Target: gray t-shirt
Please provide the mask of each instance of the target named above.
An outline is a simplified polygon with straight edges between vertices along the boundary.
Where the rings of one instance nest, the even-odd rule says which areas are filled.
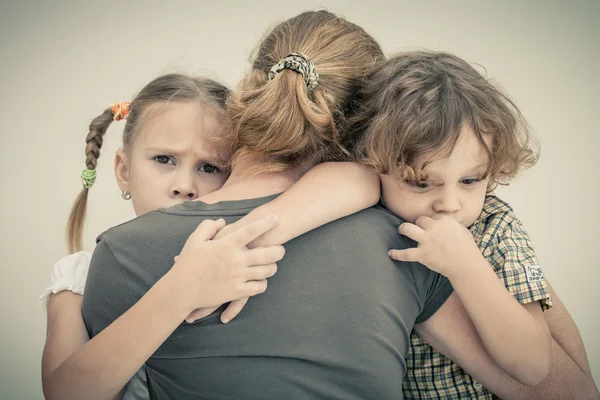
[[[443,277],[418,264],[394,262],[386,254],[390,248],[408,248],[413,244],[397,233],[398,219],[382,208],[374,207],[320,227],[287,243],[286,254],[265,293],[251,298],[239,316],[227,325],[219,321],[218,312],[192,324],[182,323],[146,363],[151,397],[159,399],[378,399],[402,399],[401,381],[406,369],[405,359],[410,343],[409,335],[415,323],[424,321],[436,312],[452,292],[451,284]],[[149,213],[109,230],[100,236],[90,267],[83,302],[83,316],[90,335],[95,336],[138,301],[156,281],[169,270],[188,237],[202,220],[224,217],[229,224],[275,197],[207,204],[197,201]]]

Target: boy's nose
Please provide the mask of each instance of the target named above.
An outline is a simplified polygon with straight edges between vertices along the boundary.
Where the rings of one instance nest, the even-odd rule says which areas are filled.
[[[456,212],[461,209],[461,203],[459,198],[457,194],[450,190],[446,190],[436,201],[434,204],[434,210],[436,213],[451,214]]]

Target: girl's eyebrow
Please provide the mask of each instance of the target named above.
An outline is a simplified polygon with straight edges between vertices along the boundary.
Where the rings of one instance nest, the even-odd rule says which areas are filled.
[[[162,154],[179,157],[188,153],[188,149],[175,146],[168,145],[166,146],[150,146],[145,149],[146,154]],[[207,150],[204,149],[200,152],[193,152],[193,156],[202,162],[212,163],[216,165],[219,161],[219,157]]]
[[[170,146],[152,146],[146,148],[146,151],[152,153],[171,153],[176,154],[180,153],[179,149],[174,148]]]

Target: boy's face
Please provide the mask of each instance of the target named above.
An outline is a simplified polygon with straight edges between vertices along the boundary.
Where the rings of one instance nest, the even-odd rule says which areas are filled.
[[[428,181],[422,181],[414,185],[406,182],[399,182],[389,175],[381,175],[383,201],[388,209],[405,221],[414,223],[419,216],[426,216],[431,217],[437,214],[444,214],[450,216],[466,227],[471,226],[479,216],[483,207],[489,181],[489,177],[482,179],[488,165],[488,158],[484,149],[480,144],[471,127],[465,124],[462,129],[460,135],[452,152],[447,158],[426,158],[418,159],[415,165],[419,169],[425,162],[429,162],[423,169],[429,176]],[[491,137],[485,137],[486,143],[491,150]]]
[[[159,208],[167,208],[185,201],[193,200],[221,188],[227,177],[220,163],[218,149],[209,138],[222,135],[222,121],[211,113],[205,111],[195,102],[175,102],[149,105],[149,116],[143,123],[133,140],[129,153],[119,150],[115,162],[115,173],[121,190],[129,190],[136,215],[140,215]]]

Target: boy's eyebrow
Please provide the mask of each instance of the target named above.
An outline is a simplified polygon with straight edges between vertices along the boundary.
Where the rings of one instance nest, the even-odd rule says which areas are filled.
[[[485,162],[485,163],[480,164],[474,167],[469,169],[468,171],[479,172],[479,170],[484,168],[487,169],[489,164],[490,163]]]
[[[488,166],[488,164],[489,163],[485,162],[473,167],[465,168],[461,174],[462,175],[468,175],[474,173],[485,172],[480,170],[484,169],[487,170]]]

